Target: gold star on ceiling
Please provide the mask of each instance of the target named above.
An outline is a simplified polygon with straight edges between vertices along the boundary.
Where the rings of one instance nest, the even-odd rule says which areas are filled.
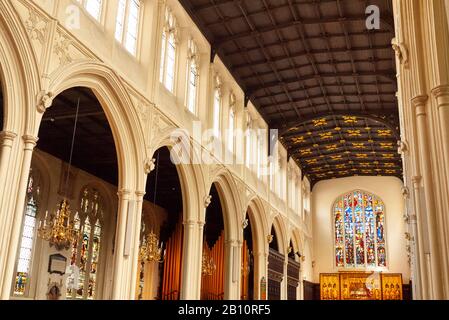
[[[305,140],[304,136],[299,136],[297,137],[293,137],[291,140],[293,144],[295,144],[304,143],[305,141]]]
[[[301,157],[302,156],[308,155],[312,154],[312,153],[311,149],[304,149],[300,150]]]
[[[341,155],[334,155],[332,156],[331,157],[332,162],[333,161],[337,161],[343,158],[342,157]]]
[[[391,130],[379,130],[381,129],[377,130],[377,132],[380,137],[384,137],[391,136]]]
[[[366,154],[358,153],[357,155],[356,153],[356,158],[360,159],[364,159],[368,157],[368,155]]]
[[[343,118],[344,122],[350,124],[357,123],[357,117],[355,116],[343,116]]]
[[[313,125],[316,127],[319,126],[323,126],[327,124],[327,122],[325,118],[323,118],[319,119],[311,120],[313,121]]]
[[[338,149],[338,145],[337,144],[333,144],[331,145],[327,145],[326,147],[327,151],[334,151]]]
[[[348,129],[347,132],[349,136],[353,137],[357,137],[361,136],[360,130],[356,129],[352,130],[354,129]]]
[[[394,147],[393,148],[393,143],[391,142],[387,143],[380,143],[380,147],[383,149],[393,149]]]
[[[366,148],[364,144],[365,143],[352,143],[352,146],[356,149],[362,149]]]
[[[321,140],[331,139],[333,135],[332,136],[332,132],[326,132],[324,133],[319,133]]]

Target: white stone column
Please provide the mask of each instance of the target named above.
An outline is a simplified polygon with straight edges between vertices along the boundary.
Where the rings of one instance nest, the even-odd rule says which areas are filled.
[[[146,193],[142,191],[136,191],[136,203],[134,219],[133,227],[133,231],[134,235],[133,234],[132,252],[130,257],[131,269],[130,293],[130,299],[132,300],[136,299],[135,295],[138,275],[139,271],[138,265],[139,255],[140,236],[142,213],[143,197]]]
[[[9,241],[7,254],[5,258],[4,279],[2,286],[1,299],[4,300],[9,299],[11,290],[12,280],[16,257],[17,250],[20,238],[20,232],[22,224],[26,194],[26,190],[30,169],[33,150],[36,145],[38,138],[30,135],[25,135],[22,137],[24,144],[24,149],[19,179],[19,186],[17,192],[16,200],[13,213],[6,221],[6,227],[11,226],[10,230],[10,234],[7,234]]]
[[[288,257],[286,254],[284,257],[283,280],[282,278],[281,289],[281,300],[287,300],[288,298],[288,278],[287,274],[288,264]]]
[[[197,221],[191,220],[183,221],[183,243],[182,266],[182,270],[180,296],[180,300],[196,300],[200,298],[198,288],[201,284],[201,268],[198,262],[198,255],[201,259],[202,251],[199,251],[198,244],[202,242],[202,233],[199,232],[199,225]]]
[[[124,278],[123,270],[124,260],[125,260],[124,251],[125,241],[127,225],[128,209],[128,205],[130,198],[131,191],[126,189],[122,189],[117,193],[118,197],[118,213],[116,229],[115,249],[114,256],[113,284],[112,291],[112,299],[117,300],[125,299],[123,298],[126,293],[126,289],[124,285],[126,282]]]
[[[443,299],[443,290],[441,274],[440,247],[438,240],[438,231],[434,193],[433,189],[434,183],[432,176],[432,172],[428,134],[427,121],[426,105],[428,98],[427,96],[418,96],[412,100],[415,110],[417,129],[419,150],[421,161],[421,171],[423,175],[424,192],[426,204],[425,213],[427,219],[429,234],[430,260],[430,273],[432,288],[432,299]]]
[[[240,267],[241,247],[238,240],[230,239],[225,241],[225,255],[224,260],[225,266],[224,279],[225,277],[224,290],[224,300],[238,300],[240,297],[239,287]]]
[[[425,231],[427,228],[427,224],[425,218],[422,211],[421,194],[422,191],[420,186],[421,182],[421,176],[412,176],[413,189],[413,193],[415,213],[417,221],[420,221],[416,225],[416,232],[417,232],[415,240],[417,249],[415,254],[417,259],[417,266],[419,263],[419,274],[416,268],[416,277],[415,281],[419,283],[421,290],[421,298],[425,300],[430,298],[429,291],[430,293],[430,285],[428,279],[429,273],[427,269],[426,258],[426,252],[429,252],[427,239],[425,236]]]
[[[11,155],[14,141],[17,136],[16,133],[8,131],[2,131],[0,134],[0,181],[3,181],[0,184],[0,272],[0,288],[4,274],[1,270],[3,270],[4,261],[7,255],[7,246],[4,244],[8,242],[2,240],[7,238],[6,236],[9,232],[6,222],[6,219],[8,215],[7,203],[10,199],[11,191],[11,185],[8,184],[8,171],[11,172]],[[9,189],[6,193],[5,191],[8,185]]]

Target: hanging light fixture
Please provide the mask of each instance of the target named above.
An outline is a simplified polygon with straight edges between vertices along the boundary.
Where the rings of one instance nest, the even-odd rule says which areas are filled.
[[[202,263],[202,274],[206,276],[211,276],[216,270],[216,265],[213,259],[210,255],[206,242],[205,240],[204,242],[203,248]]]
[[[163,242],[160,242],[156,234],[151,231],[147,236],[143,238],[141,247],[140,252],[140,256],[143,261],[155,262],[162,263],[164,259],[163,254]]]
[[[152,231],[145,235],[145,225],[143,222],[142,227],[142,234],[143,232],[142,239],[139,254],[141,261],[155,262],[162,263],[164,259],[165,252],[163,252],[163,242],[160,241],[156,234]],[[157,157],[156,169],[155,184],[153,204],[156,205],[156,199],[157,183],[158,175],[159,155],[159,151]]]
[[[47,210],[43,223],[40,220],[38,231],[38,236],[44,240],[48,241],[51,246],[55,246],[57,250],[68,249],[70,248],[72,243],[78,239],[79,235],[79,231],[75,229],[73,219],[71,222],[71,212],[69,203],[67,199],[67,191],[73,153],[78,118],[80,99],[78,98],[77,106],[76,110],[74,127],[72,137],[69,164],[67,170],[66,179],[63,198],[56,209],[55,213],[49,215]]]

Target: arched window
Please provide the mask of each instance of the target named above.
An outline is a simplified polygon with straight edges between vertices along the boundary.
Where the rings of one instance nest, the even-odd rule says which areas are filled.
[[[74,224],[80,235],[77,241],[72,244],[71,257],[70,261],[71,265],[71,276],[67,286],[67,297],[74,299],[94,299],[97,287],[97,273],[99,261],[101,243],[103,220],[104,213],[103,210],[103,200],[98,190],[90,187],[87,187],[82,190],[80,205],[80,212],[75,213]]]
[[[86,10],[92,17],[99,21],[101,17],[102,9],[102,0],[77,0]]]
[[[39,208],[40,195],[39,176],[37,172],[30,169],[26,194],[25,210],[23,219],[21,240],[17,258],[16,269],[14,280],[13,293],[16,296],[27,296],[30,282],[30,275],[32,263],[33,248],[36,232],[36,227],[37,215]]]
[[[198,90],[199,66],[199,59],[198,50],[196,45],[193,40],[189,40],[188,47],[189,52],[188,55],[188,73],[187,86],[186,105],[188,109],[191,113],[196,114],[196,110]]]
[[[176,65],[176,53],[177,31],[177,27],[176,20],[169,8],[167,6],[165,13],[165,18],[162,35],[161,50],[160,78],[160,82],[164,84],[164,85],[169,91],[173,93],[174,91],[175,67]]]
[[[136,54],[137,46],[137,40],[139,25],[141,2],[140,0],[119,0],[118,4],[115,35],[116,40],[123,44],[127,50],[129,52],[134,55]]]
[[[337,267],[386,267],[387,263],[386,259],[385,220],[385,207],[383,202],[375,195],[358,190],[340,196],[335,202],[333,208],[334,223],[335,263]]]

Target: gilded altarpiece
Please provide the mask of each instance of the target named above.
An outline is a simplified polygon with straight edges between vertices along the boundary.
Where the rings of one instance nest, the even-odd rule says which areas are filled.
[[[403,300],[402,285],[402,274],[386,274],[373,272],[369,273],[361,272],[342,272],[340,273],[320,274],[320,299],[323,300]]]

